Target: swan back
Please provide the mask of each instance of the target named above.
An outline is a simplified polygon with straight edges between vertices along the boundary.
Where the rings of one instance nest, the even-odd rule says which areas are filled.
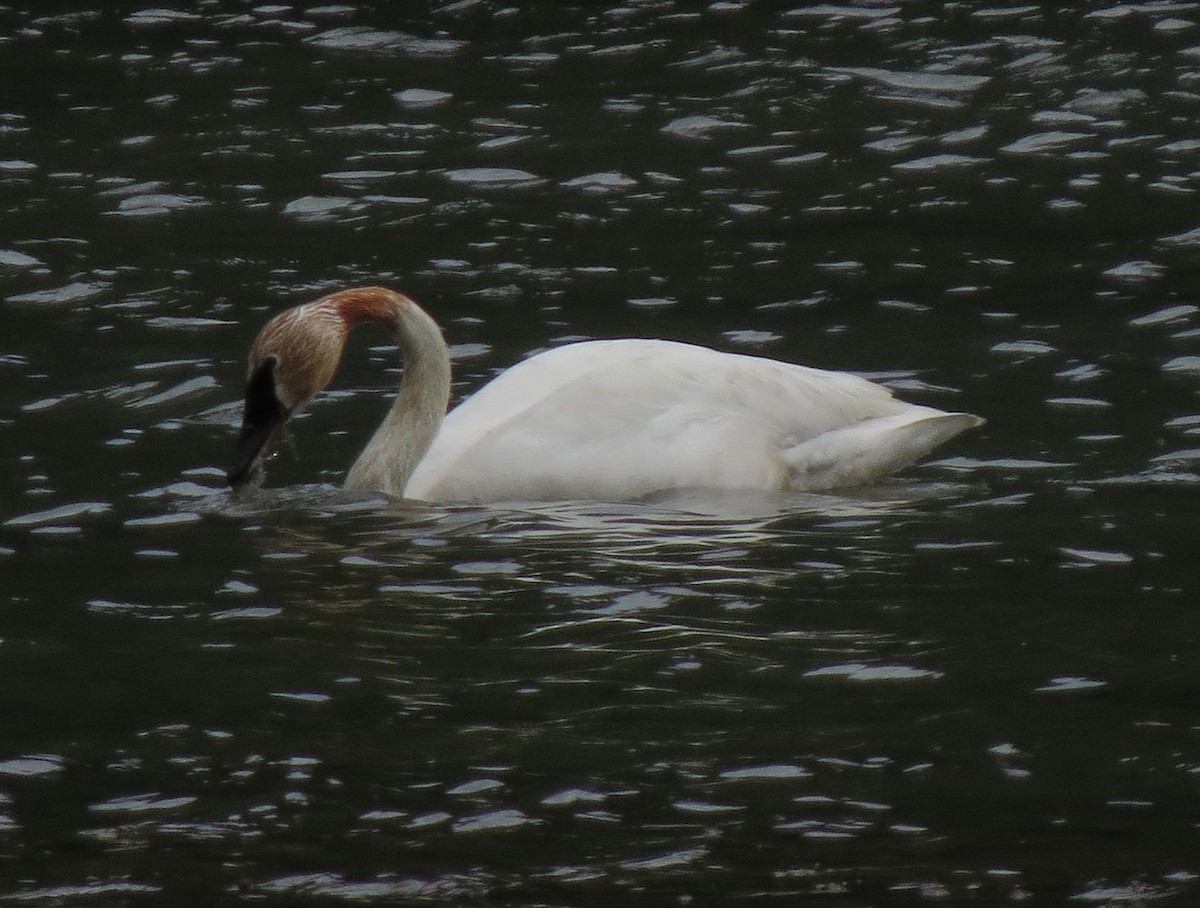
[[[631,339],[577,343],[540,354],[508,370],[451,412],[428,455],[413,474],[404,493],[410,497],[466,500],[582,498],[625,499],[677,488],[827,488],[883,475],[888,458],[859,458],[862,469],[848,469],[836,459],[837,443],[804,450],[804,445],[838,431],[888,417],[912,423],[944,413],[896,401],[887,389],[855,376],[669,341]],[[915,460],[920,444],[893,445],[891,460]],[[843,440],[865,443],[871,434],[864,431]],[[876,440],[888,445],[889,433],[882,427]]]

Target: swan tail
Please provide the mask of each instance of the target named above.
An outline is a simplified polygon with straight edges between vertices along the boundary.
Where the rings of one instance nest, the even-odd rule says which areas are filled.
[[[868,419],[848,427],[832,431],[785,449],[782,454],[787,470],[789,488],[801,491],[817,491],[871,482],[897,471],[921,458],[938,446],[964,431],[982,425],[986,420],[968,413],[947,413],[930,408],[916,407],[899,414]]]

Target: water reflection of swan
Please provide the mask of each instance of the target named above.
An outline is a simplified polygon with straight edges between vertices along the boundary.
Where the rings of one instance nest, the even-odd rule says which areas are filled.
[[[351,288],[280,313],[266,324],[252,345],[242,431],[229,481],[237,487],[259,469],[281,425],[333,379],[349,331],[361,321],[378,321],[394,329],[404,360],[404,377],[390,411],[350,469],[344,485],[425,500],[472,501],[582,499],[625,500],[675,488],[821,490],[873,481],[910,463],[959,432],[983,423],[979,417],[908,404],[894,399],[887,389],[855,376],[661,340],[629,339],[576,343],[539,354],[505,371],[446,416],[451,386],[450,356],[437,323],[412,300],[387,288]]]

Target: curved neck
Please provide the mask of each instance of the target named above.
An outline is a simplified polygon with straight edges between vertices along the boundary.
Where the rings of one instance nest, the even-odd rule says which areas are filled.
[[[449,352],[437,323],[414,302],[401,294],[381,288],[366,288],[338,301],[338,310],[348,329],[362,320],[382,321],[394,328],[403,358],[404,371],[397,395],[390,410],[349,470],[344,484],[346,488],[377,490],[401,497],[410,476],[433,442],[447,410],[451,387],[451,365]]]

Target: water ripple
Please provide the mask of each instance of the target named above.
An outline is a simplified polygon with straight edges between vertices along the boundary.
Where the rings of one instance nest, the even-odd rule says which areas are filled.
[[[932,14],[901,3],[509,5],[463,0],[391,20],[363,5],[237,5],[218,0],[199,12],[148,7],[111,18],[87,6],[0,9],[0,54],[30,77],[0,105],[0,235],[3,630],[0,684],[7,702],[0,831],[20,876],[0,897],[12,902],[134,901],[195,887],[197,901],[611,903],[637,892],[658,900],[845,902],[1195,899],[1188,804],[1200,763],[1192,726],[1195,565],[1189,504],[1198,476],[1197,161],[1194,3],[962,6]],[[274,464],[271,487],[229,495],[221,469],[238,428],[246,349],[263,320],[286,305],[356,282],[396,285],[434,310],[454,350],[456,399],[529,352],[583,337],[664,336],[863,373],[922,403],[983,413],[989,425],[888,484],[836,497],[682,494],[637,503],[427,507],[338,491],[344,472],[382,413],[402,367],[389,337],[355,340],[333,389],[315,401]]]
[[[391,54],[398,53],[410,57],[440,59],[454,56],[464,50],[467,42],[445,38],[425,38],[397,31],[377,29],[365,26],[341,26],[307,37],[305,41],[320,49],[344,53]]]

